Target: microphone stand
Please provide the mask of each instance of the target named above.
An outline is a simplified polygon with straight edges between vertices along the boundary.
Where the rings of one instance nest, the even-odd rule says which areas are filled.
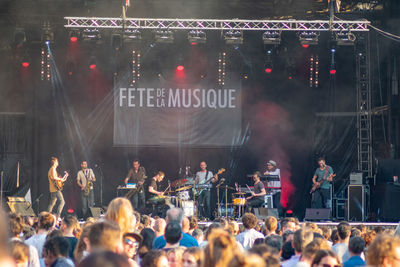
[[[40,199],[43,195],[44,194],[40,194],[34,201],[34,202],[36,205],[36,214],[38,217],[39,213],[40,203]]]
[[[96,166],[98,170],[100,175],[100,206],[102,209],[103,205],[103,180],[104,176],[103,178],[103,173],[101,168],[99,164],[98,166],[96,163],[95,168]]]

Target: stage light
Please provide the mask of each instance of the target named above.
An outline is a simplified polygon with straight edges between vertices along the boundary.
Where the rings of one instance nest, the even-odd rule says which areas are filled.
[[[69,33],[70,41],[72,42],[76,42],[78,41],[79,33],[77,30],[71,30]]]
[[[134,42],[138,41],[142,39],[141,32],[137,29],[126,29],[124,32],[124,42]]]
[[[182,65],[178,65],[176,68],[177,71],[183,71],[184,70],[184,66]]]
[[[132,85],[136,85],[139,80],[141,76],[141,56],[140,52],[136,51],[137,50],[132,50]]]
[[[272,68],[268,67],[265,68],[265,73],[270,74],[272,72]]]
[[[354,34],[350,31],[340,31],[342,32],[335,33],[335,38],[337,45],[344,46],[353,46],[356,40],[356,35]]]
[[[92,71],[93,70],[96,69],[97,65],[93,63],[94,64],[90,64],[89,67]]]
[[[27,68],[29,67],[30,63],[25,61],[24,61],[21,63],[22,67]]]
[[[161,43],[173,43],[174,41],[174,35],[172,31],[170,30],[162,30],[160,29],[155,31],[155,41]]]
[[[337,71],[335,70],[337,69],[332,69],[329,71],[331,75],[335,75]]]
[[[309,46],[309,44],[302,44],[303,49],[304,48],[308,48]]]
[[[188,41],[192,44],[190,45],[202,44],[206,43],[206,34],[204,31],[200,30],[192,30],[188,32]]]
[[[304,45],[318,45],[319,35],[319,33],[318,32],[310,31],[306,31],[298,33],[299,39],[301,44]]]
[[[44,43],[48,45],[51,43],[49,42],[54,42],[54,33],[51,29],[50,24],[50,22],[46,21],[43,23],[42,32],[41,40],[42,38],[42,43]]]
[[[74,213],[74,209],[71,208],[66,211],[69,213]]]
[[[70,41],[73,42],[77,42],[78,38],[76,36],[72,36],[71,38],[70,36]]]
[[[100,40],[102,37],[98,29],[94,28],[87,28],[83,30],[82,35],[82,40],[87,41],[92,40],[97,41],[95,40]]]
[[[225,31],[223,37],[227,45],[228,44],[234,44],[238,45],[239,44],[243,44],[243,31],[237,30],[227,30],[229,31]]]
[[[226,52],[223,51],[218,54],[218,76],[217,74],[218,80],[218,86],[222,88],[225,84],[226,72]]]
[[[272,31],[268,31],[264,32],[262,36],[263,42],[264,44],[269,45],[279,45],[281,41],[281,32],[279,31],[275,31],[276,30]]]

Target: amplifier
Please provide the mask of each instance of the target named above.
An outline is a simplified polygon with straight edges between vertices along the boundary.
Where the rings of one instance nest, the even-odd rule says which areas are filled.
[[[265,208],[269,208],[272,209],[273,207],[273,195],[271,194],[266,194],[264,197],[264,203],[263,207]]]

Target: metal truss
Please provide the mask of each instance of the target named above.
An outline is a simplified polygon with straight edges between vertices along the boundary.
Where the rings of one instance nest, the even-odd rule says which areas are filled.
[[[125,21],[121,18],[108,18],[86,17],[65,17],[66,23],[65,28],[91,28],[120,29],[124,28],[131,29],[154,29],[185,30],[219,30],[226,31],[230,30],[255,31],[267,31],[269,30],[282,31],[347,31],[362,32],[369,31],[368,27],[370,22],[366,20],[353,21],[341,20],[336,20],[331,23],[329,20],[240,20],[213,20],[205,19],[201,20],[195,19],[164,19],[142,18],[127,18]]]

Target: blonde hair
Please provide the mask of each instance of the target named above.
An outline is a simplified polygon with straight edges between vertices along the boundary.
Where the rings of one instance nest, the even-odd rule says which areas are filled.
[[[205,249],[205,256],[203,264],[204,267],[212,266],[219,267],[228,267],[229,263],[236,255],[240,254],[235,238],[226,231],[222,229],[213,229],[208,236],[209,242]]]
[[[109,203],[105,217],[108,220],[116,222],[119,226],[121,230],[122,234],[132,231],[134,226],[134,220],[133,209],[129,199],[119,197],[114,199]]]
[[[368,265],[379,266],[383,266],[384,259],[387,258],[392,262],[396,257],[396,248],[400,247],[400,239],[396,237],[384,234],[382,234],[376,238],[368,248],[366,257]]]

